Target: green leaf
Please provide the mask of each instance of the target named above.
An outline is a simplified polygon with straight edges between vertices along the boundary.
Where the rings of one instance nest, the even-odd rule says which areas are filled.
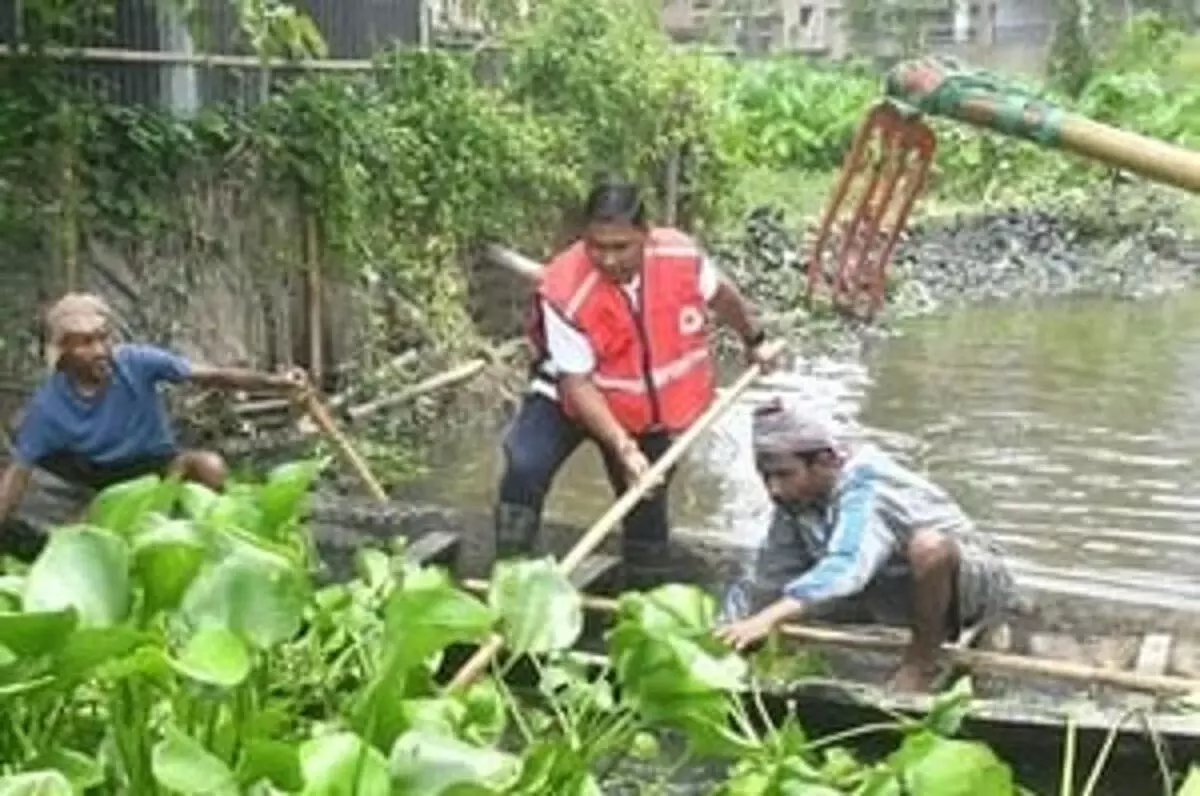
[[[202,520],[214,508],[220,496],[217,492],[199,483],[188,481],[183,484],[181,490],[181,502],[184,511],[187,516],[196,520]]]
[[[14,613],[0,613],[0,643],[17,656],[27,658],[49,653],[55,651],[63,645],[77,626],[78,616],[73,608],[69,607],[61,611]]]
[[[435,569],[423,569],[409,573],[400,588],[394,590],[389,596],[385,611],[385,644],[392,656],[392,665],[405,672],[454,643],[477,641],[489,634],[496,620],[493,612],[477,599],[457,588],[445,573]]]
[[[1200,767],[1194,764],[1189,767],[1187,776],[1176,796],[1200,796]]]
[[[507,714],[503,697],[493,678],[484,678],[475,682],[460,698],[466,709],[461,722],[463,736],[468,740],[481,744],[492,744],[499,740],[507,725]]]
[[[12,601],[11,608],[15,609],[19,608],[22,596],[25,589],[25,577],[17,575],[0,575],[0,597]]]
[[[609,649],[619,686],[627,702],[647,719],[675,727],[686,734],[694,749],[701,754],[746,754],[754,748],[756,740],[739,736],[730,729],[733,694],[742,686],[748,668],[744,659],[713,644],[711,626],[702,626],[710,611],[696,589],[682,587],[658,589],[648,595],[633,594],[622,597],[617,626],[609,633]]]
[[[288,562],[276,555],[242,548],[202,571],[192,582],[184,596],[179,611],[179,617],[195,631],[212,627],[224,628],[236,634],[256,648],[265,649],[295,636],[299,629],[305,605],[306,593],[303,576]]]
[[[381,753],[353,733],[337,733],[312,739],[302,745],[299,752],[301,769],[305,784],[303,796],[388,796],[391,792],[387,761]]]
[[[0,796],[75,796],[70,782],[64,774],[56,770],[21,773],[0,778]]]
[[[151,766],[154,777],[164,787],[183,794],[206,794],[210,796],[236,796],[238,790],[235,777],[224,762],[204,748],[201,744],[181,732],[173,726],[167,726],[163,740],[155,745],[152,754]]]
[[[571,796],[604,796],[589,769],[587,756],[562,739],[546,741],[537,741],[525,752],[517,784],[510,786],[509,792],[524,794],[567,794]]]
[[[929,712],[921,723],[928,729],[940,735],[949,737],[957,733],[965,716],[969,713],[973,692],[970,678],[965,676],[957,679],[952,688],[938,694]]]
[[[175,610],[188,587],[203,565],[206,557],[206,549],[203,541],[190,521],[161,518],[136,536],[133,544],[134,570],[145,592],[147,607],[153,612]]]
[[[889,757],[889,762],[903,780],[908,791],[926,796],[1012,796],[1014,789],[1013,773],[989,748],[982,743],[943,738],[927,731],[907,736],[899,749]]]
[[[404,726],[402,731],[415,730],[436,734],[455,735],[466,714],[466,708],[455,700],[443,697],[407,699],[400,703]]]
[[[80,625],[84,627],[108,627],[119,623],[127,617],[131,602],[128,547],[121,538],[108,531],[84,526],[67,526],[56,530],[47,545],[28,573],[23,603],[26,612],[59,611],[72,606],[78,613]]]
[[[207,507],[203,515],[196,520],[197,526],[210,531],[231,533],[236,529],[255,537],[261,524],[261,513],[254,494],[244,490],[230,489],[216,497]]]
[[[34,764],[38,769],[53,769],[64,775],[69,781],[75,791],[82,792],[103,784],[105,777],[102,766],[97,760],[82,753],[67,748],[60,748],[41,754]]]
[[[634,737],[629,750],[630,757],[637,760],[646,761],[655,761],[661,756],[661,750],[657,737],[651,733],[643,731],[637,733]]]
[[[128,626],[120,626],[108,628],[85,628],[77,630],[54,656],[54,671],[63,681],[72,681],[91,675],[94,669],[116,659],[123,658],[132,654],[140,647],[156,642],[154,636]]]
[[[281,529],[301,516],[306,509],[306,498],[312,483],[319,471],[319,466],[316,462],[302,461],[284,464],[271,471],[266,482],[258,491],[258,506],[261,512],[258,532],[269,537],[277,537]]]
[[[400,791],[411,796],[438,796],[460,785],[472,784],[487,787],[497,792],[515,782],[520,775],[521,765],[519,759],[491,748],[476,747],[451,737],[414,730],[402,735],[393,746],[389,760],[391,774]]]
[[[715,621],[716,603],[712,596],[697,587],[683,584],[666,584],[644,594],[626,595],[622,602],[631,609],[636,604],[639,615],[639,623],[647,632],[654,633],[660,632],[677,634],[710,633]],[[628,598],[636,597],[636,603]]]
[[[355,569],[358,575],[369,588],[374,591],[382,591],[395,584],[391,569],[391,563],[388,555],[381,551],[369,548],[362,548],[355,553]]]
[[[165,481],[156,475],[149,475],[119,483],[104,489],[95,496],[88,509],[87,522],[97,527],[124,535],[130,535],[137,531],[148,514],[155,511],[168,511],[180,488],[177,482]]]
[[[428,671],[426,665],[452,643],[480,639],[489,632],[495,619],[489,608],[473,597],[456,588],[445,573],[431,569],[419,569],[408,572],[401,586],[392,591],[385,607],[383,655],[374,680],[356,696],[351,725],[378,748],[388,748],[407,727],[407,719],[397,707],[403,700],[417,695],[410,687],[422,679],[416,675]]]
[[[225,628],[214,626],[201,629],[190,639],[178,659],[171,661],[173,667],[182,674],[200,682],[227,688],[232,688],[244,682],[250,672],[251,666],[250,658],[245,646],[239,637]]]
[[[256,738],[246,741],[244,754],[237,773],[239,781],[244,784],[252,783],[266,778],[276,787],[288,792],[298,792],[304,788],[304,780],[300,765],[299,748],[290,744],[267,739]]]
[[[533,561],[503,561],[496,565],[488,595],[488,602],[500,618],[501,630],[508,648],[517,654],[542,653],[567,649],[574,645],[583,631],[583,601],[579,593],[550,557]]]

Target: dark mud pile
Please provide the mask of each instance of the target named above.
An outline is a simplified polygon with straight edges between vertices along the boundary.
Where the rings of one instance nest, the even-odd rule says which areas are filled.
[[[888,304],[881,321],[926,314],[965,303],[1025,301],[1076,295],[1105,295],[1134,299],[1184,287],[1200,277],[1200,233],[1189,225],[1177,194],[1142,191],[1108,195],[1087,203],[1058,202],[1035,208],[1006,209],[912,222],[899,239],[888,270]],[[713,246],[718,261],[763,308],[798,323],[820,320],[823,308],[806,303],[807,279],[803,255],[809,242],[782,224],[783,212],[763,206],[748,214],[742,232]],[[816,231],[804,230],[810,242]]]

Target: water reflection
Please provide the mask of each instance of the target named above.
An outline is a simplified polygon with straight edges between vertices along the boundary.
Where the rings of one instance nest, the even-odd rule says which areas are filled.
[[[1196,487],[1200,469],[1200,293],[1136,302],[1093,300],[1017,308],[974,308],[906,324],[902,332],[853,356],[811,359],[754,387],[688,457],[672,493],[675,525],[753,547],[765,531],[770,505],[754,471],[748,444],[751,406],[775,393],[821,407],[948,487],[1006,545],[1022,578],[1032,584],[1080,594],[1098,588],[1168,605],[1200,600],[1200,499]],[[443,450],[444,459],[429,487],[439,498],[484,508],[490,504],[499,467],[498,431],[481,447],[478,429]],[[581,449],[559,475],[546,511],[556,517],[586,524],[600,517],[613,501],[597,454],[590,447]]]
[[[1140,303],[1090,301],[1023,309],[1001,308],[974,309],[910,325],[904,335],[866,358],[877,383],[862,407],[862,420],[933,442],[920,464],[958,495],[979,519],[1003,540],[1026,581],[1070,591],[1097,587],[1171,605],[1200,599],[1200,541],[1191,534],[1200,526],[1200,501],[1194,489],[1200,469],[1200,296],[1195,293]]]

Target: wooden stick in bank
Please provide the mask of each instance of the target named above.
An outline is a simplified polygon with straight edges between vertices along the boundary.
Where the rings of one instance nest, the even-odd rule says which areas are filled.
[[[762,366],[754,365],[749,368],[685,431],[677,438],[662,457],[658,459],[642,477],[628,489],[586,533],[559,563],[560,570],[569,574],[596,549],[634,507],[667,473],[674,466],[693,443],[725,413],[734,403],[762,374]],[[449,685],[450,690],[460,690],[470,685],[480,676],[503,646],[503,637],[495,633],[457,672]],[[782,344],[777,342],[768,353],[773,356],[780,351]]]

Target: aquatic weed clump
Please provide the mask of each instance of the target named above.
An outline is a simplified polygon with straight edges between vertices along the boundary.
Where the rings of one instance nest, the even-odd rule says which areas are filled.
[[[300,461],[276,467],[262,482],[236,482],[223,494],[150,476],[101,492],[81,523],[58,528],[29,568],[8,566],[0,584],[0,788],[3,792],[161,794],[478,794],[594,796],[623,761],[642,760],[648,767],[641,792],[663,792],[676,771],[696,765],[721,774],[704,792],[736,796],[791,792],[821,794],[916,793],[1016,796],[1013,770],[982,743],[954,737],[971,701],[966,681],[938,700],[927,717],[873,725],[836,736],[811,737],[799,715],[770,715],[759,706],[752,663],[713,638],[714,601],[696,587],[676,584],[620,597],[602,658],[575,652],[584,628],[583,599],[551,559],[499,563],[484,597],[456,585],[442,569],[408,563],[400,550],[359,549],[354,578],[318,588],[306,520],[308,497],[319,467]],[[480,680],[457,691],[442,685],[465,651],[499,631],[508,650]],[[860,761],[847,744],[859,736],[891,734],[892,752],[873,762]],[[660,744],[665,732],[679,743]]]

